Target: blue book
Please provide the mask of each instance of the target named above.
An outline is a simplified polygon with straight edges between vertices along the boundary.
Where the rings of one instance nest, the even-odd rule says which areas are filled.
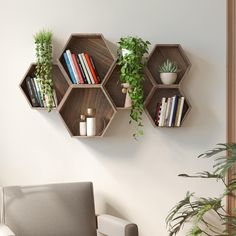
[[[172,117],[171,126],[175,126],[176,113],[177,111],[178,101],[179,97],[176,95],[175,94],[174,101],[173,116]]]
[[[77,84],[77,82],[72,70],[68,57],[66,52],[64,52],[63,55],[68,69],[72,83],[75,84]]]

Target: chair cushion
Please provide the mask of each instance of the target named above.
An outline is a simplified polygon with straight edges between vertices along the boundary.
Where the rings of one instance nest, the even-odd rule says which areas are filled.
[[[5,222],[13,231],[18,236],[96,236],[96,221],[94,205],[93,190],[92,183],[82,182],[84,183],[71,183],[55,184],[35,186],[26,186],[4,187],[5,209]]]

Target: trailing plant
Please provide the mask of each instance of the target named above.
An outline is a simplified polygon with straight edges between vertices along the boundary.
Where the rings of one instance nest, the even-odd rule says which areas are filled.
[[[235,166],[236,160],[236,143],[230,144],[218,144],[217,147],[202,154],[198,157],[209,158],[214,157],[213,173],[207,171],[201,172],[194,175],[180,174],[179,176],[190,178],[215,179],[222,182],[225,187],[224,191],[220,196],[213,198],[196,197],[194,193],[187,192],[186,197],[182,200],[174,207],[171,210],[166,219],[166,222],[170,236],[176,235],[187,222],[191,222],[192,226],[187,236],[197,236],[201,235],[212,236],[236,236],[236,217],[232,215],[227,214],[224,207],[224,201],[226,196],[236,197],[235,193],[236,187],[236,174],[234,174],[234,178],[230,179],[226,183],[227,173]],[[219,223],[215,224],[209,221],[209,216],[212,214],[217,217]],[[227,226],[228,230],[221,230]],[[217,154],[223,154],[223,157]],[[228,152],[228,156],[224,154]]]
[[[40,84],[42,93],[42,98],[44,101],[49,112],[52,110],[53,104],[53,91],[52,70],[52,32],[43,30],[35,34],[34,38],[36,47],[36,77]]]
[[[130,123],[135,122],[135,132],[133,135],[135,139],[139,136],[144,134],[143,133],[142,115],[144,107],[143,103],[144,97],[142,82],[144,79],[143,70],[144,66],[143,57],[145,53],[148,53],[148,46],[150,42],[137,37],[132,37],[128,36],[130,37],[121,38],[119,42],[118,57],[118,63],[121,67],[120,80],[123,83],[128,83],[130,87],[128,91],[130,97],[132,101],[132,105],[130,115]]]
[[[177,73],[178,71],[178,66],[177,64],[173,62],[168,59],[159,67],[159,72],[162,73]]]

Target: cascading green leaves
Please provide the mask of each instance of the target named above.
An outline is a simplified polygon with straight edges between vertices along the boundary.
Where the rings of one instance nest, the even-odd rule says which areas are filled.
[[[39,32],[38,31],[34,37],[36,48],[36,77],[39,82],[41,86],[43,100],[46,101],[47,110],[50,112],[52,110],[53,104],[53,91],[52,70],[52,32],[43,30]]]
[[[148,53],[148,45],[151,43],[148,41],[144,41],[140,38],[134,37],[126,37],[120,39],[119,43],[118,56],[118,63],[121,67],[120,79],[122,83],[127,83],[130,85],[130,89],[128,91],[130,97],[132,101],[132,106],[130,116],[131,119],[130,122],[134,121],[136,130],[133,135],[135,139],[139,136],[144,134],[143,133],[142,115],[144,107],[143,103],[144,97],[142,82],[144,80],[143,69],[144,65],[143,60],[144,53]]]

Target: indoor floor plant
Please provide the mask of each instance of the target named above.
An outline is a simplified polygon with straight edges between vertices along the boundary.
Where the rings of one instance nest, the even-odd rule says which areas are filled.
[[[52,32],[43,30],[35,34],[34,39],[35,39],[36,51],[36,78],[40,85],[42,93],[42,98],[48,111],[51,111],[54,104],[52,103],[54,103],[53,96],[54,98],[53,92],[52,67]]]
[[[212,149],[201,155],[199,157],[209,158],[214,157],[214,163],[213,167],[214,169],[212,173],[206,171],[198,173],[195,175],[182,174],[178,176],[191,178],[214,179],[218,181],[221,181],[225,188],[221,195],[213,198],[200,197],[196,197],[194,193],[188,192],[185,198],[178,203],[171,211],[167,217],[166,221],[170,236],[177,234],[186,223],[191,223],[191,229],[187,235],[192,236],[206,235],[207,236],[236,236],[236,217],[227,213],[224,204],[226,195],[234,198],[236,197],[235,193],[236,187],[236,177],[226,181],[228,172],[235,166],[236,160],[236,143],[230,144],[218,144],[216,148]],[[217,223],[215,224],[211,222],[211,216],[217,217]],[[224,154],[227,152],[229,156]]]
[[[135,123],[135,133],[132,135],[136,138],[141,135],[143,135],[142,115],[144,107],[143,102],[144,104],[144,95],[142,81],[143,83],[144,77],[143,73],[144,63],[143,58],[144,54],[148,52],[148,46],[150,42],[137,37],[133,37],[129,36],[130,37],[121,38],[119,42],[118,57],[118,63],[121,67],[120,75],[120,79],[121,83],[125,83],[128,88],[127,92],[131,100],[130,124],[133,120]]]

